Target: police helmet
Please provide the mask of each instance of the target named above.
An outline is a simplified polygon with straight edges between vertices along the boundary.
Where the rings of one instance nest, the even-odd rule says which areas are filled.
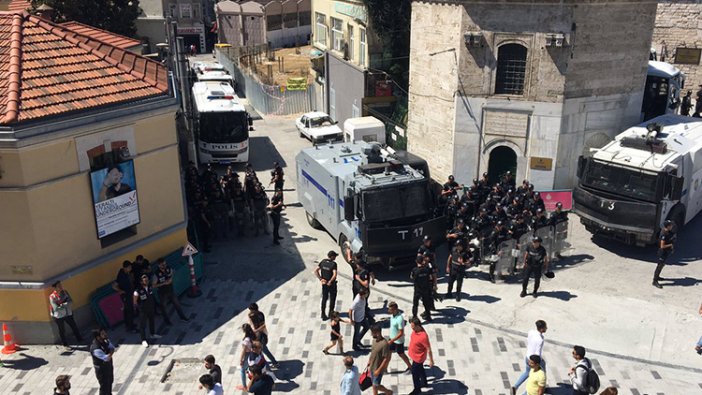
[[[673,224],[675,223],[671,220],[669,219],[664,222],[664,227],[667,227],[675,225]]]
[[[481,175],[484,177],[488,177],[488,173],[486,172],[485,172]]]
[[[538,208],[536,211],[537,214],[542,213],[543,213],[543,209],[542,208]]]
[[[533,184],[529,184],[528,189],[530,190],[528,191],[533,191],[534,187],[534,186]]]
[[[541,243],[542,242],[542,238],[537,236],[533,237],[532,240],[533,242],[537,242]]]
[[[338,256],[338,255],[334,250],[330,250],[327,255],[327,257],[332,258]]]
[[[498,202],[497,204],[496,202],[496,208],[501,208],[502,206],[502,204]]]
[[[487,213],[487,209],[484,207],[480,209],[480,212],[483,213]]]
[[[473,184],[477,185],[479,182],[480,181],[476,178],[473,179]]]
[[[563,206],[561,202],[557,202],[556,204],[556,208],[562,209]]]
[[[497,221],[496,226],[503,226],[503,222],[501,221]]]
[[[529,181],[528,179],[524,179],[522,182],[522,185],[529,185]]]
[[[425,251],[423,254],[423,257],[432,257],[433,254],[429,251]]]
[[[534,197],[540,197],[540,192],[536,191],[538,192],[534,192]]]
[[[512,193],[513,195],[514,191],[511,187],[510,189],[508,189],[507,193],[511,195]]]
[[[509,171],[506,171],[505,176],[511,176],[511,171],[507,170]]]
[[[461,218],[460,218],[456,220],[456,223],[460,225],[460,224],[464,224],[464,220]]]
[[[455,179],[453,175],[449,175],[448,178],[451,182],[452,181]]]
[[[430,241],[432,240],[430,236],[429,235],[425,235],[423,238],[424,243],[425,242]]]

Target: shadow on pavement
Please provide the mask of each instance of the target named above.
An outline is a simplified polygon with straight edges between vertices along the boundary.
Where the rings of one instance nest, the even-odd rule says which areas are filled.
[[[540,297],[547,297],[559,299],[564,301],[568,301],[572,299],[577,298],[577,295],[571,294],[570,292],[566,291],[548,291],[544,292],[539,292],[538,295]]]
[[[457,380],[450,379],[433,382],[430,386],[432,390],[428,393],[435,394],[449,394],[464,395],[468,394],[468,387],[463,383]]]
[[[495,303],[501,300],[501,298],[490,295],[471,295],[465,298],[465,299],[470,301],[479,302],[484,302],[490,304]]]
[[[470,311],[462,307],[454,306],[450,306],[439,309],[432,313],[432,324],[456,324],[464,322],[466,317]]]
[[[48,364],[48,361],[43,358],[34,357],[23,352],[17,354],[23,358],[17,359],[3,359],[4,368],[19,370],[32,370]]]
[[[277,377],[280,379],[288,380],[289,381],[294,379],[303,373],[305,363],[300,360],[280,360],[279,363],[279,369],[275,372]]]
[[[685,277],[683,278],[666,278],[665,280],[661,279],[659,283],[664,286],[680,286],[685,287],[690,286],[694,286],[702,282],[702,280],[690,277]]]
[[[564,269],[587,261],[592,261],[594,258],[594,256],[587,254],[578,254],[574,255],[566,255],[557,261],[552,264],[551,267],[556,270]]]

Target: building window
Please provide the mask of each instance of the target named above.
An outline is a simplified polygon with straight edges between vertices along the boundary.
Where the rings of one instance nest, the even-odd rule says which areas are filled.
[[[355,35],[354,28],[350,23],[347,27],[348,35],[348,45],[345,56],[346,55],[350,60],[353,60],[354,56],[355,42]]]
[[[331,33],[332,49],[338,51],[343,51],[343,24],[342,20],[331,17]]]
[[[182,19],[191,19],[192,17],[192,8],[191,4],[187,3],[185,4],[180,4],[180,15]]]
[[[359,58],[358,56],[359,61],[359,65],[364,66],[365,66],[366,62],[366,30],[361,28],[359,30]]]
[[[498,52],[497,70],[496,75],[495,94],[502,94],[523,95],[524,91],[527,57],[527,48],[519,44],[506,44],[499,47]]]
[[[193,10],[192,14],[193,19],[200,20],[201,18],[201,4],[199,3],[193,3],[192,6],[192,10]]]
[[[169,4],[169,9],[170,15],[172,18],[176,18],[177,16],[177,4]]]
[[[326,47],[327,45],[327,36],[326,15],[319,13],[315,13],[316,20],[315,37],[315,42],[322,45]]]

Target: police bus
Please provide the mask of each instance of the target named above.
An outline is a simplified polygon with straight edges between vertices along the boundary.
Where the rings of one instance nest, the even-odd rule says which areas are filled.
[[[216,82],[224,82],[228,83],[236,90],[236,82],[232,75],[230,74],[222,64],[210,62],[194,62],[192,65],[192,72],[194,76],[193,81],[200,82],[205,82],[209,81]]]
[[[194,128],[198,154],[200,163],[218,163],[225,164],[239,162],[247,162],[249,158],[249,133],[252,124],[252,120],[245,108],[239,101],[231,85],[225,82],[196,82],[192,87],[194,122]]]

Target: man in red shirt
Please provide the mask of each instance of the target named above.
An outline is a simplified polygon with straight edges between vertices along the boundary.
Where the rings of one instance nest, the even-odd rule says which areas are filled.
[[[427,358],[427,353],[429,358],[429,367],[434,367],[433,355],[428,335],[421,325],[421,321],[414,316],[410,321],[412,331],[408,350],[408,354],[412,362],[411,371],[413,380],[414,388],[410,395],[420,394],[422,387],[427,386],[427,380],[426,373],[424,369],[424,363]]]

